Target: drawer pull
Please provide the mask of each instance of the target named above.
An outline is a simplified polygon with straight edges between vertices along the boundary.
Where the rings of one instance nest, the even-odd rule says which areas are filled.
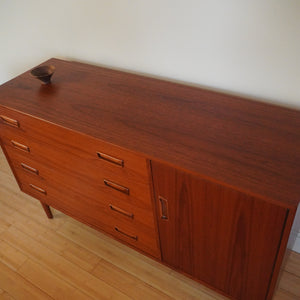
[[[168,201],[162,197],[160,195],[159,197],[160,205],[160,209],[161,219],[167,220],[168,218]]]
[[[110,209],[126,216],[133,219],[134,218],[134,214],[127,212],[117,207],[110,204],[109,205]]]
[[[124,161],[122,160],[111,156],[100,152],[97,152],[97,154],[99,158],[114,164],[118,165],[122,167],[124,167]]]
[[[31,173],[33,173],[37,175],[39,174],[39,171],[38,170],[23,163],[21,163],[21,167],[25,170]]]
[[[114,230],[121,234],[132,239],[136,241],[138,240],[138,237],[133,235],[128,234],[124,232],[119,229],[118,228],[118,227],[113,228],[116,229]]]
[[[30,184],[30,187],[35,190],[45,195],[47,194],[46,190],[43,189],[32,184]]]
[[[128,195],[129,195],[129,189],[125,187],[120,185],[108,180],[104,179],[104,184],[107,186],[119,191]]]
[[[19,143],[15,141],[11,140],[12,145],[16,148],[23,151],[28,152],[30,152],[30,148],[27,146]]]
[[[18,127],[16,128],[20,127],[19,122],[16,120],[10,118],[3,115],[0,115],[0,119],[2,120],[4,124],[9,125],[14,127]]]

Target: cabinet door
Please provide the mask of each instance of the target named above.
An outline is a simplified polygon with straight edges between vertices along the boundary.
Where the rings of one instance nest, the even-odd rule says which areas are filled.
[[[152,167],[158,219],[159,231],[163,261],[173,267],[187,273],[236,299],[265,299],[267,293],[282,235],[288,210],[284,208],[220,185],[156,162],[152,162]]]

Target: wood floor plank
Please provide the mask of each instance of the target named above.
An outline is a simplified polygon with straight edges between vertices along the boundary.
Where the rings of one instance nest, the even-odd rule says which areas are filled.
[[[48,300],[52,298],[35,286],[26,280],[20,275],[5,265],[0,261],[0,288],[4,289],[10,295],[16,299],[21,300]]]
[[[288,258],[286,261],[284,268],[284,270],[290,273],[295,275],[296,276],[300,277],[300,254],[292,251],[289,251]]]
[[[21,211],[22,213],[23,214],[27,216],[31,219],[44,226],[50,229],[55,230],[59,228],[66,220],[66,219],[62,213],[53,210],[54,219],[48,219],[45,214],[42,207],[39,202],[37,202],[38,206],[35,205],[31,203],[27,203],[27,204],[23,206]]]
[[[71,262],[79,266],[83,269],[90,272],[94,269],[101,259],[96,255],[87,249],[78,245],[75,243],[58,234],[54,231],[48,230],[44,235],[40,235],[36,238],[39,242],[55,252],[59,254]]]
[[[15,210],[20,210],[21,208],[29,203],[33,202],[32,201],[28,201],[28,196],[27,198],[26,194],[20,192],[16,193],[12,193],[11,191],[5,189],[1,181],[0,186],[0,198],[2,203],[4,203]]]
[[[46,227],[44,225],[40,224],[17,211],[12,215],[15,219],[14,226],[24,233],[34,238],[49,249],[53,250],[53,251],[62,256],[71,262],[79,266],[84,270],[89,271],[93,270],[100,260],[98,256],[93,253],[58,234],[54,230],[50,230]]]
[[[0,200],[0,232],[4,231],[5,230],[13,224],[14,220],[14,219],[12,216],[12,215],[14,212],[14,210],[8,207]]]
[[[132,299],[140,300],[141,299],[145,300],[174,299],[168,296],[161,291],[156,289],[134,276],[124,271],[112,264],[104,260],[101,260],[98,265],[92,273],[97,277],[105,281],[109,280],[110,285],[118,288]]]
[[[0,233],[8,229],[11,224],[11,223],[6,220],[2,219],[1,214],[0,216]]]
[[[0,239],[0,261],[4,264],[11,268],[11,269],[16,271],[28,258],[28,257],[21,252],[15,249],[15,248]]]
[[[3,152],[1,148],[0,149],[0,170],[5,172],[6,171],[10,171],[10,168],[8,163]]]
[[[274,300],[295,300],[298,298],[294,296],[296,295],[291,294],[288,292],[284,290],[280,289],[278,289],[275,293],[273,299]]]
[[[54,299],[61,300],[71,299],[74,300],[88,300],[92,298],[79,291],[73,286],[69,284],[48,270],[48,269],[29,259],[21,267],[17,272],[33,284],[38,287]]]
[[[0,201],[0,215],[2,216],[6,215],[7,216],[11,216],[15,211],[14,209],[8,206],[4,203],[2,202],[4,201]]]
[[[79,288],[88,295],[96,299],[129,299],[126,295],[115,289],[67,260],[61,256],[50,250],[12,225],[8,230],[1,234],[1,238],[21,251],[30,258],[38,263],[47,267],[58,276],[64,279],[69,283]]]
[[[6,292],[2,292],[4,293],[0,294],[0,300],[17,300],[14,298]]]
[[[5,291],[4,291],[0,289],[0,300],[17,300],[14,298]]]
[[[9,192],[14,196],[20,194],[20,190],[15,178],[12,176],[6,176],[8,175],[2,172],[0,174],[1,179],[0,186],[1,190],[5,192]]]
[[[295,299],[300,299],[300,277],[296,276],[293,274],[286,271],[283,271],[282,276],[279,283],[279,288],[293,295],[294,295]]]
[[[36,237],[40,235],[45,235],[48,229],[47,227],[43,225],[38,223],[32,219],[31,219],[27,216],[23,214],[18,211],[16,211],[12,216],[14,219],[13,226],[19,229],[23,232],[32,237]]]

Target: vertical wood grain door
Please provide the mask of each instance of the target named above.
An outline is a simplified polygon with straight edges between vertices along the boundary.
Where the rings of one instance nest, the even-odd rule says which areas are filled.
[[[270,281],[288,211],[287,209],[209,181],[162,164],[152,161],[152,168],[162,254],[162,258],[164,262],[201,280],[236,299],[265,299]]]

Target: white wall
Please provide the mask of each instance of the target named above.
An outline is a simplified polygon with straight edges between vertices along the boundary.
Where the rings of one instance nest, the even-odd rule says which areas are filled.
[[[73,59],[167,78],[255,97],[282,105],[300,108],[300,0],[229,0],[225,1],[207,0],[53,0],[1,0],[0,5],[0,84],[51,57]]]
[[[9,79],[50,57],[71,58],[88,62],[141,72],[261,98],[265,100],[300,108],[300,0],[229,0],[225,1],[205,0],[75,0],[1,0],[0,5],[0,83]]]

